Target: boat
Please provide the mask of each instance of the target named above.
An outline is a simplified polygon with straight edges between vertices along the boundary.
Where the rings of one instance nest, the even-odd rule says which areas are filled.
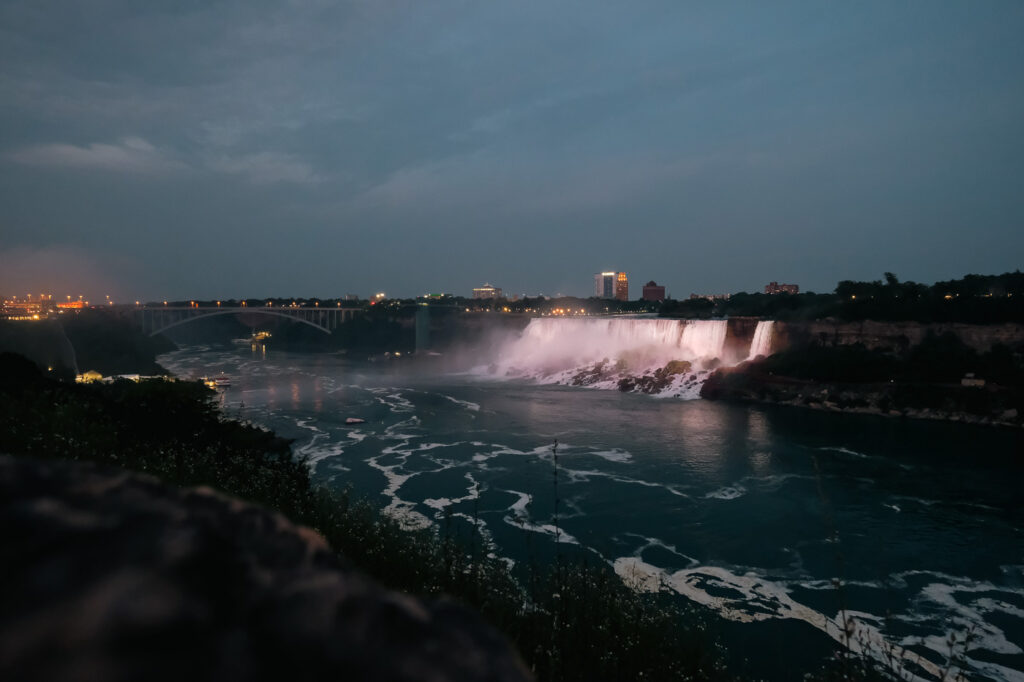
[[[228,387],[232,384],[229,376],[223,375],[219,375],[221,376],[214,377],[212,381],[213,381],[217,388]]]
[[[366,423],[366,420],[361,418],[350,417],[345,420],[345,424],[359,424]]]

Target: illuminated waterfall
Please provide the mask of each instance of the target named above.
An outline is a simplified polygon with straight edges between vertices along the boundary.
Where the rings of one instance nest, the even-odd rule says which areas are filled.
[[[774,321],[759,321],[756,328],[747,359],[753,359],[760,355],[765,356],[772,354],[772,346],[774,327]]]
[[[743,351],[727,350],[728,320],[692,320],[610,317],[565,318],[546,317],[533,319],[521,333],[507,342],[485,371],[491,375],[526,378],[543,383],[554,383],[626,390],[692,398],[698,396],[701,384],[713,368],[746,357]],[[771,323],[759,323],[750,352],[767,348],[771,341]]]

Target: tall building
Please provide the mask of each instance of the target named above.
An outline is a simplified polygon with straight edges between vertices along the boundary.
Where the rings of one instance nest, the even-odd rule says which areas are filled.
[[[795,284],[780,284],[774,281],[766,285],[764,291],[765,294],[778,294],[782,293],[791,294],[799,294],[799,286]]]
[[[594,296],[599,298],[610,299],[615,297],[616,272],[602,272],[594,275]]]
[[[618,272],[616,276],[614,298],[621,301],[629,301],[628,290],[628,279],[625,272]]]
[[[656,284],[656,282],[652,280],[642,287],[642,299],[647,301],[658,302],[664,301],[665,297],[665,287]]]
[[[502,289],[488,283],[481,287],[473,288],[473,299],[497,299],[502,297]]]

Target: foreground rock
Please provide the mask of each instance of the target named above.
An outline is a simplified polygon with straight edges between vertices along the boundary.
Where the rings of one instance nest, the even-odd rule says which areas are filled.
[[[267,680],[334,679],[357,680],[528,680],[529,676],[515,652],[473,613],[447,602],[426,603],[381,588],[345,568],[319,535],[277,515],[204,489],[178,490],[149,477],[80,463],[0,457],[0,560],[3,570],[0,592],[0,678],[44,680]]]

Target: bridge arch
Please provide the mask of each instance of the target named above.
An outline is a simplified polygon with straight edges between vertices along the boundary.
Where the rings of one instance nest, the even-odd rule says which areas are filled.
[[[218,310],[190,315],[154,330],[148,336],[155,336],[168,330],[197,320],[219,315],[250,314],[256,313],[284,318],[310,326],[326,334],[332,334],[332,330],[298,316],[257,308],[241,308],[229,310]]]

